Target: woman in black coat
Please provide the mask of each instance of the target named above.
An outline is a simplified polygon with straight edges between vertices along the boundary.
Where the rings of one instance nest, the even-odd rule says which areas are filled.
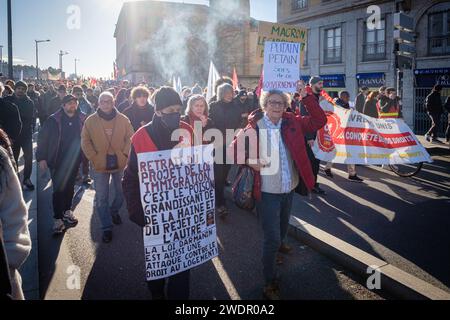
[[[379,118],[379,115],[377,105],[378,100],[377,99],[378,92],[371,92],[368,96],[364,105],[363,114],[373,118]]]

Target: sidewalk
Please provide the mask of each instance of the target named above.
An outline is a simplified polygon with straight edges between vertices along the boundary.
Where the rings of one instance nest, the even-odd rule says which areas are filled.
[[[29,256],[20,270],[23,282],[23,289],[26,300],[39,300],[39,278],[38,255],[38,233],[37,188],[38,190],[37,181],[37,170],[38,170],[36,161],[33,158],[33,170],[31,179],[36,188],[35,191],[24,191],[24,197],[28,210],[29,229],[32,242],[32,249]],[[20,158],[19,165],[19,171],[22,172],[23,168],[23,157]],[[34,147],[33,154],[35,153],[36,143],[32,146]]]

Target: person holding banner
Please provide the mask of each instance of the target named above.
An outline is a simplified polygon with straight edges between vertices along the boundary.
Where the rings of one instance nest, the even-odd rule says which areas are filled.
[[[374,91],[369,94],[364,105],[363,112],[363,114],[373,118],[378,118],[377,100],[378,92]]]
[[[191,126],[181,120],[182,102],[178,93],[172,87],[162,87],[154,93],[155,109],[155,115],[152,122],[138,130],[132,138],[132,144],[127,166],[124,173],[124,177],[122,183],[125,198],[129,214],[130,220],[143,228],[146,226],[146,222],[144,210],[141,200],[140,189],[140,183],[138,163],[138,154],[167,150],[171,150],[179,146],[193,146],[193,130]],[[153,300],[189,300],[189,291],[190,271],[188,270],[173,276],[154,281],[147,282],[150,292],[151,290]],[[173,141],[171,138],[173,131],[183,128],[190,136],[182,135],[179,141]],[[167,281],[168,289],[166,295],[164,288]]]
[[[350,109],[350,96],[349,92],[345,91],[341,91],[339,94],[339,98],[335,99],[334,103],[339,106],[345,109]],[[348,179],[351,181],[360,183],[365,181],[357,176],[356,167],[354,164],[348,164],[347,166],[349,175]],[[324,172],[328,177],[333,178],[333,175],[331,171],[333,164],[334,163],[328,162],[327,163]]]
[[[395,88],[386,88],[386,94],[381,96],[378,102],[377,106],[380,119],[397,118],[401,118],[402,117],[401,113],[401,109],[398,97]]]
[[[363,87],[360,89],[360,93],[357,96],[355,103],[355,108],[357,112],[363,113],[365,102],[369,94],[369,88],[367,87]]]
[[[278,90],[265,91],[261,98],[261,110],[256,110],[250,115],[248,126],[238,134],[230,147],[234,149],[234,154],[238,163],[245,163],[253,169],[254,175],[254,184],[253,195],[256,201],[257,212],[262,224],[264,236],[262,264],[265,281],[263,293],[268,300],[280,300],[280,294],[279,283],[275,265],[283,263],[280,253],[287,254],[293,250],[285,243],[286,239],[294,193],[301,179],[310,192],[315,186],[315,179],[308,156],[305,140],[305,133],[315,133],[327,123],[327,119],[310,87],[305,87],[304,81],[299,81],[297,89],[310,116],[300,117],[286,111],[290,105],[290,99],[288,95]],[[242,143],[250,136],[256,137],[258,143]],[[269,159],[268,154],[276,155],[275,159]],[[258,157],[257,159],[251,159],[251,155]],[[246,146],[242,151],[241,146]]]

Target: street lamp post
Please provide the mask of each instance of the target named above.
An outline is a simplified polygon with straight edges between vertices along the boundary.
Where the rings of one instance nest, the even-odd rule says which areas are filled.
[[[0,45],[0,74],[3,74],[3,45]]]
[[[35,40],[36,56],[36,80],[39,80],[39,61],[38,44],[41,43],[46,42],[50,42],[50,40],[48,39],[46,40]]]
[[[68,55],[69,53],[65,51],[60,50],[59,55],[59,68],[61,72],[62,74],[63,72],[63,57],[64,55]]]
[[[12,35],[12,7],[11,0],[7,0],[7,14],[8,44],[8,76],[11,80],[12,79],[14,78],[13,69],[13,56]]]

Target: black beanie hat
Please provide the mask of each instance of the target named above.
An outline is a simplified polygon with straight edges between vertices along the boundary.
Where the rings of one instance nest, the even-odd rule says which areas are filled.
[[[165,86],[166,87],[161,87],[154,95],[155,105],[155,109],[156,111],[160,111],[170,106],[177,105],[183,106],[181,99],[179,95],[173,88]]]
[[[78,99],[74,96],[70,94],[68,95],[67,95],[63,98],[62,103],[62,105],[64,105],[70,102],[71,101],[78,101]]]

